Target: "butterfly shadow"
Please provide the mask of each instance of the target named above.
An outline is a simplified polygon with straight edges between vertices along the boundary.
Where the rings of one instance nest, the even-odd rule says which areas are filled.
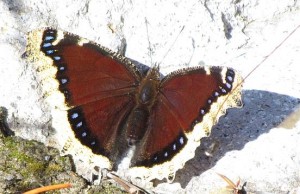
[[[256,139],[261,135],[268,132],[273,128],[277,126],[286,118],[287,118],[300,103],[300,99],[294,98],[290,96],[265,91],[255,90],[247,90],[243,92],[243,107],[239,109],[229,109],[226,115],[220,118],[218,123],[213,128],[209,137],[203,138],[201,140],[201,145],[196,150],[194,158],[186,163],[185,167],[177,172],[174,182],[179,182],[184,189],[194,176],[198,176],[215,165],[227,152],[234,150],[242,150],[247,143]],[[207,154],[208,151],[211,154]]]

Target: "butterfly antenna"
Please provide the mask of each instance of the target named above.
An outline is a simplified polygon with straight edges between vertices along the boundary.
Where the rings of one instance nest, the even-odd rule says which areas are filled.
[[[179,32],[175,39],[165,54],[161,60],[158,64],[161,64],[171,50],[175,44],[177,40],[178,39],[180,34],[181,34],[185,27],[184,25]]]
[[[152,66],[153,66],[152,53],[153,49],[152,49],[149,37],[148,22],[146,18],[145,17],[146,30],[148,45],[149,52],[148,55],[150,59],[151,65]]]
[[[291,32],[290,32],[288,36],[279,44],[267,55],[261,60],[261,62],[256,65],[245,77],[241,82],[237,84],[237,86],[231,91],[234,91],[241,86],[248,77],[263,63],[272,55],[289,39],[300,27],[300,25],[299,25]],[[223,102],[221,106],[222,108],[224,104],[227,100],[229,96],[227,96]],[[219,109],[217,114],[218,114],[221,109]]]

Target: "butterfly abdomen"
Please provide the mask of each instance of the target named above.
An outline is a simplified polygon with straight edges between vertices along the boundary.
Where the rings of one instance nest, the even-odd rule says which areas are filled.
[[[137,141],[141,140],[144,135],[146,131],[146,124],[149,117],[149,112],[146,110],[139,107],[137,107],[133,109],[128,118],[126,122],[126,137],[129,145],[134,145]]]

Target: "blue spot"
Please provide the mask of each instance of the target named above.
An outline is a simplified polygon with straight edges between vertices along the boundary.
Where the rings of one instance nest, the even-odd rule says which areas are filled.
[[[52,46],[52,44],[50,43],[44,43],[43,46],[44,48]]]
[[[180,137],[179,141],[182,146],[184,143],[184,138],[182,137]]]
[[[229,89],[231,89],[231,84],[227,83],[226,82],[226,87]]]
[[[61,78],[61,83],[63,84],[67,83],[67,79],[63,78],[62,80]]]
[[[59,56],[55,56],[52,58],[56,61],[58,61],[62,58]]]
[[[78,122],[80,123],[77,123],[76,128],[80,128],[82,126],[82,122]]]
[[[47,54],[49,55],[54,53],[54,50],[47,50],[46,53]]]
[[[79,114],[75,112],[75,114],[74,112],[71,116],[72,119],[74,119],[78,118]]]
[[[205,113],[204,109],[201,109],[200,112],[201,115],[204,115]]]
[[[44,40],[46,41],[53,40],[55,38],[52,36],[46,36]]]
[[[173,145],[173,149],[175,152],[176,148],[176,144]]]
[[[65,67],[64,66],[60,66],[59,69],[60,71],[64,71],[65,69]]]
[[[234,79],[230,76],[227,76],[228,81],[232,82],[233,80]]]

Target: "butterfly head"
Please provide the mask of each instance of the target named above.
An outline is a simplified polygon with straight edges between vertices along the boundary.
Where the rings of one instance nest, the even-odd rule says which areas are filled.
[[[160,69],[158,64],[156,64],[151,68],[149,69],[146,75],[146,79],[147,78],[151,80],[161,81],[160,80],[160,74],[159,69]]]

